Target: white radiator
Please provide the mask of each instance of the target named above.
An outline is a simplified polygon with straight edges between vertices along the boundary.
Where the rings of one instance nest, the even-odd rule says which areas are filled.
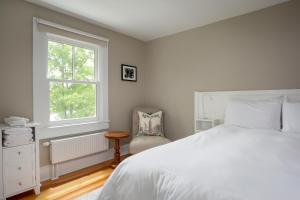
[[[109,145],[108,140],[104,137],[105,132],[99,132],[101,133],[97,133],[79,136],[61,139],[53,140],[50,141],[50,156],[52,164],[52,179],[57,178],[57,164],[63,162],[82,157],[103,151],[107,150],[109,149]]]

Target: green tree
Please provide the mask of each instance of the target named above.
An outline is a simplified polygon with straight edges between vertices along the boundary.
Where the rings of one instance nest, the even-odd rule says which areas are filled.
[[[95,54],[94,50],[87,49],[60,43],[59,42],[49,41],[48,44],[48,77],[50,80],[50,118],[52,121],[66,119],[70,119],[90,117],[94,117],[96,114],[96,86],[93,82],[89,83],[73,83],[69,81],[94,81],[95,77]]]

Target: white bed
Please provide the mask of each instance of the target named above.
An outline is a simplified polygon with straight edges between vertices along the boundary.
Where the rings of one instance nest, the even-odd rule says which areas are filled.
[[[300,95],[300,90],[270,90],[268,91],[248,91],[195,93],[195,126],[198,119],[214,118],[221,122],[225,121],[227,125],[222,125],[193,135],[169,144],[154,148],[128,158],[119,165],[104,186],[98,200],[300,200],[300,128],[298,133],[280,133],[282,101],[287,95],[295,94]],[[231,97],[254,100],[256,101],[240,100],[232,101]],[[229,123],[252,128],[241,128],[237,126],[228,125]],[[300,119],[300,111],[293,121]]]
[[[231,126],[222,125],[169,144],[151,149],[131,157],[127,159],[120,164],[106,183],[98,199],[105,200],[223,200],[300,200],[300,137],[296,134],[284,134],[278,131],[239,128]]]

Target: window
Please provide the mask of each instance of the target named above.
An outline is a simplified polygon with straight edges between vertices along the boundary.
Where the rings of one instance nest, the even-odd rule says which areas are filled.
[[[97,130],[108,129],[107,88],[107,50],[106,46],[96,44],[44,31],[40,31],[37,27],[34,31],[34,120],[41,123],[42,134],[41,138],[48,138]],[[36,27],[38,23],[33,22]]]
[[[49,96],[50,108],[49,117],[51,122],[56,122],[68,120],[95,118],[97,117],[97,103],[96,105],[97,98],[96,91],[98,80],[98,78],[95,74],[97,66],[97,62],[96,58],[97,50],[87,46],[81,47],[74,45],[67,41],[61,40],[52,36],[48,40],[48,63],[47,78],[49,81]]]

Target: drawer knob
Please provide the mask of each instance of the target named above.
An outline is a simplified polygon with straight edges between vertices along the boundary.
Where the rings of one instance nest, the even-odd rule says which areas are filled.
[[[20,182],[17,184],[20,186],[23,184]]]
[[[22,168],[23,167],[18,167],[18,170],[21,170]]]
[[[21,155],[21,153],[22,152],[18,151],[18,155]]]

